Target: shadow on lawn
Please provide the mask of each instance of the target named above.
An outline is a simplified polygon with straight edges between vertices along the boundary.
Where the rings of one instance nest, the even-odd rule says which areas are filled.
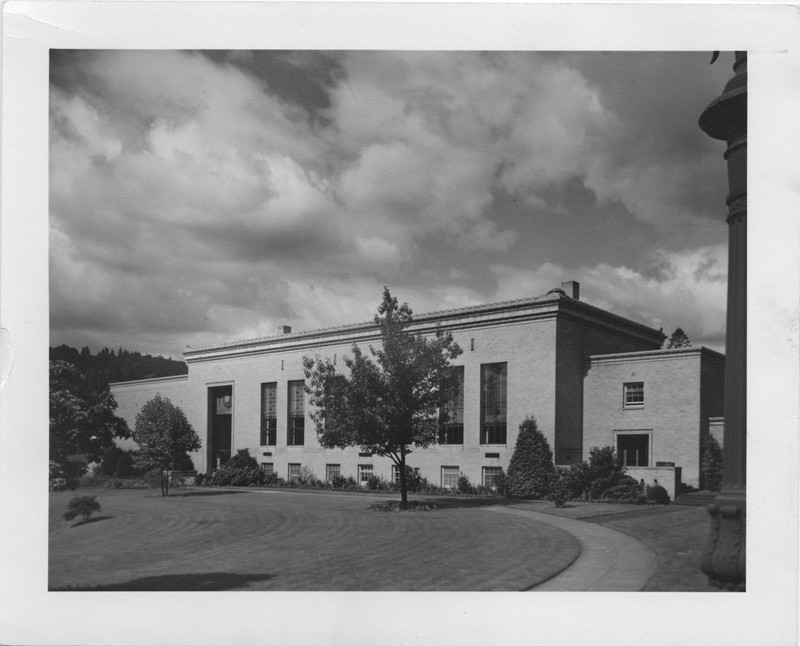
[[[274,575],[266,574],[243,574],[224,572],[211,572],[209,573],[171,574],[139,578],[123,583],[93,586],[84,586],[76,587],[70,586],[54,588],[49,588],[50,591],[80,592],[91,591],[222,591],[246,587],[248,583],[271,580]]]
[[[207,496],[228,495],[242,494],[247,492],[235,490],[211,490],[209,491],[194,491],[185,493],[177,494],[172,494],[176,497]]]
[[[115,516],[105,515],[97,516],[90,518],[86,520],[82,520],[78,522],[71,525],[72,528],[81,526],[101,521],[106,520],[113,519]]]
[[[409,500],[409,502],[416,502],[439,506],[440,509],[451,508],[478,507],[492,506],[511,505],[518,504],[526,501],[512,498],[482,498],[438,497],[420,497]]]

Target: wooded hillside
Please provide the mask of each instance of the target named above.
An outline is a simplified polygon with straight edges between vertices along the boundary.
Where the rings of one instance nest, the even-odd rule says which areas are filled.
[[[186,374],[189,368],[184,362],[137,352],[133,352],[120,348],[116,351],[104,348],[94,356],[86,346],[81,351],[66,345],[50,348],[50,360],[62,360],[74,364],[86,379],[86,384],[91,391],[104,390],[110,382],[123,381]]]

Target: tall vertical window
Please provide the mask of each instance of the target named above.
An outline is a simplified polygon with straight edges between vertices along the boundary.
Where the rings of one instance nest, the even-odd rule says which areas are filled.
[[[271,476],[274,472],[274,463],[262,462],[260,466],[262,473],[266,476]]]
[[[396,465],[392,464],[392,481],[397,484],[400,484],[401,480],[400,473],[400,468]]]
[[[481,421],[480,444],[506,444],[507,386],[507,363],[503,363],[485,364],[481,365],[481,405],[480,409]]]
[[[301,470],[301,463],[288,463],[288,480],[291,482],[296,481],[300,478]]]
[[[458,480],[460,475],[460,471],[458,466],[441,466],[441,486],[444,488],[456,488],[458,484]]]
[[[455,366],[451,368],[456,376],[458,383],[457,391],[454,395],[446,404],[443,409],[443,424],[441,442],[444,444],[463,444],[463,432],[464,426],[463,422],[464,404],[464,366]]]
[[[265,383],[261,385],[261,445],[276,445],[277,413],[277,383]]]
[[[287,445],[304,445],[304,427],[305,423],[304,402],[304,380],[288,381],[288,416],[287,439]]]
[[[632,382],[623,384],[624,398],[624,408],[642,408],[644,405],[644,386],[643,382]]]

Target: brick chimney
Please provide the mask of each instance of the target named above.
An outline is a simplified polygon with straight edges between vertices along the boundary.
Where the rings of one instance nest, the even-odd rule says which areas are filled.
[[[580,286],[578,282],[574,281],[567,281],[561,283],[561,288],[567,296],[572,298],[579,301],[580,295]]]

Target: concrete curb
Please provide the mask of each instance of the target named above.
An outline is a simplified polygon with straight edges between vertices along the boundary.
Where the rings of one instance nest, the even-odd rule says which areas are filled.
[[[581,552],[577,559],[562,572],[532,589],[533,591],[640,591],[655,573],[657,562],[654,551],[640,541],[618,531],[592,523],[511,507],[486,507],[490,511],[521,516],[562,529],[576,538],[581,543]]]

